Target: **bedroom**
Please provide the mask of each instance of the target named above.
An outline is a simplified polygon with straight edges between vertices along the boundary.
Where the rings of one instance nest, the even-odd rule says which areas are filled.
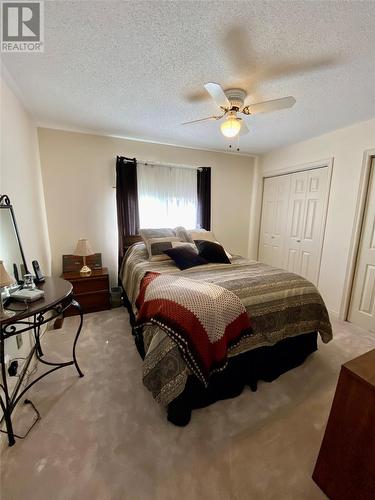
[[[109,1],[36,2],[25,11],[14,1],[2,30],[1,75],[1,163],[0,194],[4,196],[0,224],[11,220],[10,200],[24,254],[14,231],[0,237],[2,300],[7,318],[1,321],[2,368],[9,391],[8,405],[4,396],[1,442],[1,495],[7,499],[59,498],[166,499],[179,495],[184,499],[373,498],[374,472],[374,394],[361,385],[348,396],[350,377],[357,369],[374,384],[374,357],[354,362],[357,357],[375,352],[375,285],[373,244],[375,128],[374,1],[304,1]],[[163,284],[163,298],[172,292],[175,305],[191,311],[186,290],[192,281],[202,307],[196,314],[209,339],[234,318],[245,321],[240,335],[227,327],[225,352],[206,346],[214,360],[208,368],[196,340],[184,327],[149,317],[147,297]],[[33,303],[15,302],[19,282],[37,260],[46,282],[37,285],[46,295]],[[331,406],[335,393],[354,401],[353,419],[368,415],[367,421],[350,421],[350,434]],[[15,405],[14,397],[46,371],[43,360],[60,363],[59,369],[35,383]],[[168,229],[147,247],[141,242],[139,229]],[[197,261],[202,264],[182,271],[164,251]],[[82,317],[64,309],[75,298],[85,311]],[[153,243],[163,243],[160,260],[151,261]],[[153,364],[158,346],[166,347],[160,367]],[[6,259],[14,237],[19,255]],[[23,334],[17,320],[35,321]],[[343,472],[324,461],[339,457]],[[120,283],[127,308],[117,303]],[[339,429],[347,438],[332,440],[332,432]],[[143,281],[148,271],[159,273],[153,281]],[[161,386],[161,373],[176,377]],[[79,274],[86,259],[92,273]],[[145,325],[133,316],[145,312]],[[184,226],[190,232],[176,234],[177,226]],[[214,119],[186,125],[182,124],[207,117]],[[35,31],[43,43],[32,45]],[[11,427],[16,443],[8,447]]]

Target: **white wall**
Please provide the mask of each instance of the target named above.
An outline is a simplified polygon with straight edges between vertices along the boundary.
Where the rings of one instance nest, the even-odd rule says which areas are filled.
[[[231,251],[245,255],[248,253],[249,228],[249,220],[254,159],[248,156],[204,151],[88,134],[41,128],[38,132],[52,256],[52,272],[56,275],[60,275],[62,255],[73,252],[77,239],[87,236],[95,251],[103,253],[103,264],[110,269],[112,284],[116,279],[117,255],[117,227],[114,184],[115,180],[115,160],[117,155],[121,155],[162,162],[212,167],[212,227],[218,239]]]
[[[322,258],[319,288],[326,302],[327,306],[332,313],[339,315],[343,297],[345,276],[347,271],[348,261],[357,201],[359,192],[359,184],[364,152],[369,149],[375,148],[375,120],[371,120],[342,129],[265,154],[260,159],[259,179],[262,175],[281,169],[286,169],[311,162],[333,157],[334,163],[325,237]],[[259,202],[256,207],[256,213],[259,214]],[[253,237],[257,238],[258,234],[253,232]]]
[[[50,251],[39,155],[39,147],[36,127],[20,100],[10,86],[15,85],[4,80],[4,67],[2,73],[0,94],[1,118],[0,147],[1,151],[0,176],[0,194],[7,194],[14,208],[18,227],[28,267],[32,271],[31,260],[38,259],[42,270],[45,274],[50,274],[51,266]],[[27,357],[33,344],[32,339],[32,333],[24,333],[22,337],[23,345],[18,349],[15,336],[8,339],[5,344],[6,361],[16,358]],[[17,381],[17,377],[8,377],[9,390],[12,391]],[[2,241],[4,247],[6,242]],[[5,237],[0,234],[0,238]]]
[[[42,270],[46,275],[50,274],[51,268],[50,250],[47,225],[44,196],[39,155],[39,147],[36,127],[20,100],[12,90],[5,80],[1,77],[1,132],[0,136],[1,156],[0,181],[0,193],[8,195],[14,208],[23,248],[29,269],[32,270],[31,261],[35,259],[39,261]]]
[[[2,80],[1,89],[1,167],[0,190],[10,196],[15,208],[25,252],[29,261],[37,257],[44,271],[48,274],[52,256],[52,273],[60,275],[62,254],[72,252],[77,239],[87,236],[96,250],[102,252],[104,265],[110,268],[113,283],[116,277],[117,234],[114,185],[115,155],[135,156],[142,159],[212,167],[212,224],[219,240],[232,251],[255,259],[257,255],[262,176],[283,169],[292,169],[299,165],[330,158],[334,159],[333,173],[319,287],[331,312],[338,315],[341,306],[357,199],[364,151],[375,147],[375,120],[364,122],[268,153],[256,160],[250,157],[204,151],[52,129],[39,128],[39,143],[43,178],[42,182],[35,126],[20,101]],[[45,205],[48,213],[48,232],[46,222]],[[50,258],[48,234],[52,244]]]
[[[15,207],[25,252],[29,261],[37,257],[47,274],[51,265],[44,202],[47,210],[53,274],[60,275],[62,254],[72,252],[77,239],[85,236],[89,238],[96,251],[102,251],[104,264],[110,268],[113,283],[116,278],[117,234],[114,184],[115,158],[118,154],[142,159],[212,167],[212,224],[219,240],[231,251],[257,258],[262,175],[282,169],[292,169],[296,166],[324,159],[334,158],[333,173],[319,287],[331,312],[338,315],[341,306],[364,151],[375,147],[375,120],[364,122],[268,153],[256,160],[250,157],[175,147],[116,138],[50,129],[39,129],[39,145],[42,165],[43,183],[40,171],[38,146],[34,124],[18,99],[3,81],[1,87],[2,106],[1,117],[1,168],[0,191],[9,194]]]

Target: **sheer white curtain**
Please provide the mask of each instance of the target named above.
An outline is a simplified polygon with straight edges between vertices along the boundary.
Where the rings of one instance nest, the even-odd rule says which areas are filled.
[[[196,227],[197,217],[197,170],[192,168],[168,167],[170,166],[137,163],[137,170],[140,227],[146,228],[175,227],[181,225],[189,229]]]

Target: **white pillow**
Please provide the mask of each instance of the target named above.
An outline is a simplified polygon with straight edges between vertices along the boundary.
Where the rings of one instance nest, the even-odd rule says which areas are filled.
[[[180,241],[176,242],[172,242],[172,248],[180,247],[182,246],[186,246],[192,248],[198,252],[197,247],[195,243],[183,242],[184,241]]]
[[[179,242],[179,238],[175,237],[165,237],[163,238],[149,238],[146,243],[147,248],[150,261],[159,261],[170,260],[170,257],[163,253],[165,250],[173,248],[173,243]]]
[[[188,231],[182,226],[177,226],[179,227],[174,228],[175,235],[183,242],[193,243],[193,240],[190,235]]]
[[[213,232],[212,231],[200,230],[189,230],[188,232],[193,240],[203,240],[208,241],[215,242],[217,241],[215,236]]]
[[[139,233],[145,243],[147,244],[147,240],[151,238],[156,238],[175,237],[177,236],[174,230],[170,228],[140,228]]]
[[[199,229],[195,230],[191,230],[187,231],[189,233],[193,240],[201,240],[208,241],[220,244],[222,246],[217,240],[213,232],[214,231],[208,231],[203,229],[197,230]],[[228,258],[231,259],[232,255],[225,249],[224,249]]]

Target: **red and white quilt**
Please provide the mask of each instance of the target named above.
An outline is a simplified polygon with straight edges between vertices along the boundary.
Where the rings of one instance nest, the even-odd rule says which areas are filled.
[[[226,289],[209,282],[200,282],[176,275],[161,274],[150,272],[144,276],[141,283],[140,292],[136,302],[138,311],[136,328],[139,329],[148,323],[156,324],[166,332],[177,344],[186,362],[194,374],[207,386],[210,373],[225,368],[227,361],[227,354],[241,339],[252,334],[249,317],[243,304],[237,295]]]

